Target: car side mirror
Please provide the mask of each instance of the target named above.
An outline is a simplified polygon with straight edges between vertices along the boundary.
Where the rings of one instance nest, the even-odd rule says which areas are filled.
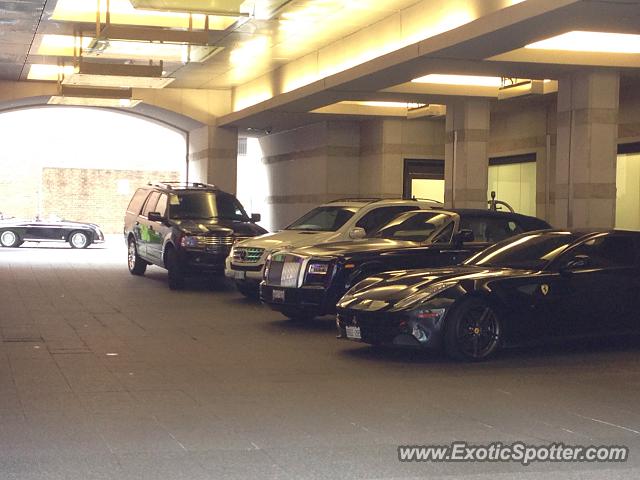
[[[250,218],[251,220],[251,222],[255,223],[260,222],[261,218],[261,214],[257,213],[252,213]]]
[[[587,255],[576,255],[563,265],[560,269],[561,273],[570,273],[573,271],[582,269],[590,267],[592,263],[590,257]]]
[[[473,242],[475,238],[474,235],[473,231],[469,229],[462,229],[456,234],[454,239],[454,243],[460,244],[469,242]]]
[[[162,222],[165,220],[163,216],[158,212],[149,212],[147,217],[149,221],[156,222]]]
[[[349,233],[349,238],[354,239],[361,239],[366,237],[366,232],[364,228],[358,227],[354,227]]]

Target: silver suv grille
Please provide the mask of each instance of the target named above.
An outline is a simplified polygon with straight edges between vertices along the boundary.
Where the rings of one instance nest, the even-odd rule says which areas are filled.
[[[244,247],[235,247],[233,252],[233,259],[235,262],[246,263],[257,263],[261,258],[264,252],[264,248]]]
[[[293,287],[297,287],[298,279],[303,260],[302,257],[289,254],[277,254],[272,256],[269,266],[268,274],[266,279],[266,283],[271,286]]]

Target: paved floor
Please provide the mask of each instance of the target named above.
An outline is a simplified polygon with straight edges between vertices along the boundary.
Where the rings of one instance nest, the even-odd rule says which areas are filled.
[[[507,352],[492,362],[476,365],[455,364],[445,359],[409,353],[381,352],[335,339],[331,319],[304,325],[287,321],[255,302],[247,301],[226,284],[193,283],[186,292],[169,292],[164,271],[152,267],[145,278],[131,277],[125,269],[125,251],[118,238],[105,248],[93,247],[85,251],[24,245],[19,249],[0,249],[0,479],[240,479],[461,478],[639,478],[640,472],[640,342],[633,339],[622,342],[563,346]],[[411,444],[444,444],[458,440],[479,443],[522,441],[538,445],[561,441],[567,444],[628,445],[632,459],[624,464],[535,464],[526,468],[514,463],[399,463],[396,446]]]

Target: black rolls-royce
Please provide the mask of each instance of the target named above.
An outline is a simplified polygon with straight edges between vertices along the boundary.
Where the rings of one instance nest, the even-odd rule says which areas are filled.
[[[551,337],[594,336],[640,331],[640,232],[598,231],[585,232],[550,230],[522,234],[498,243],[475,255],[459,266],[445,268],[389,272],[372,276],[355,285],[338,303],[337,325],[340,337],[372,344],[441,349],[454,358],[472,360],[483,360],[495,353],[501,346],[526,343]]]
[[[261,285],[261,300],[290,318],[303,319],[334,313],[337,301],[353,285],[366,277],[380,272],[402,268],[432,268],[460,263],[475,253],[500,240],[528,231],[550,228],[543,220],[515,213],[468,209],[433,209],[407,212],[398,216],[367,238],[355,241],[330,243],[273,253],[265,265],[265,279]]]
[[[0,246],[5,247],[19,247],[25,242],[67,242],[73,248],[85,248],[94,243],[104,243],[104,236],[98,225],[93,224],[60,220],[42,220],[37,218],[32,221],[13,219],[0,220]]]

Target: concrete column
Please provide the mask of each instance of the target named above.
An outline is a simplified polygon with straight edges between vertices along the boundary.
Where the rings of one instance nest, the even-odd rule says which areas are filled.
[[[360,165],[360,194],[367,197],[398,198],[402,197],[403,187],[404,159],[444,159],[444,122],[439,119],[377,119],[361,122]]]
[[[461,208],[480,208],[485,209],[487,205],[488,171],[488,149],[490,118],[489,100],[484,99],[464,99],[447,104],[445,158],[445,202],[447,206]]]
[[[236,129],[228,128],[220,128],[212,126],[204,126],[189,132],[189,181],[215,184],[223,190],[230,193],[236,193],[237,185],[237,149],[238,137]]]
[[[610,228],[615,224],[617,133],[617,122],[619,103],[619,75],[615,72],[604,71],[600,72],[577,72],[559,80],[558,99],[556,177],[554,226],[565,228],[581,228],[585,227]]]
[[[358,196],[360,131],[358,123],[346,121],[332,121],[307,125],[293,130],[281,132],[261,137],[260,141],[263,157],[262,161],[266,166],[270,194],[266,201],[271,205],[272,228],[276,229],[281,228],[316,206],[337,198]]]

